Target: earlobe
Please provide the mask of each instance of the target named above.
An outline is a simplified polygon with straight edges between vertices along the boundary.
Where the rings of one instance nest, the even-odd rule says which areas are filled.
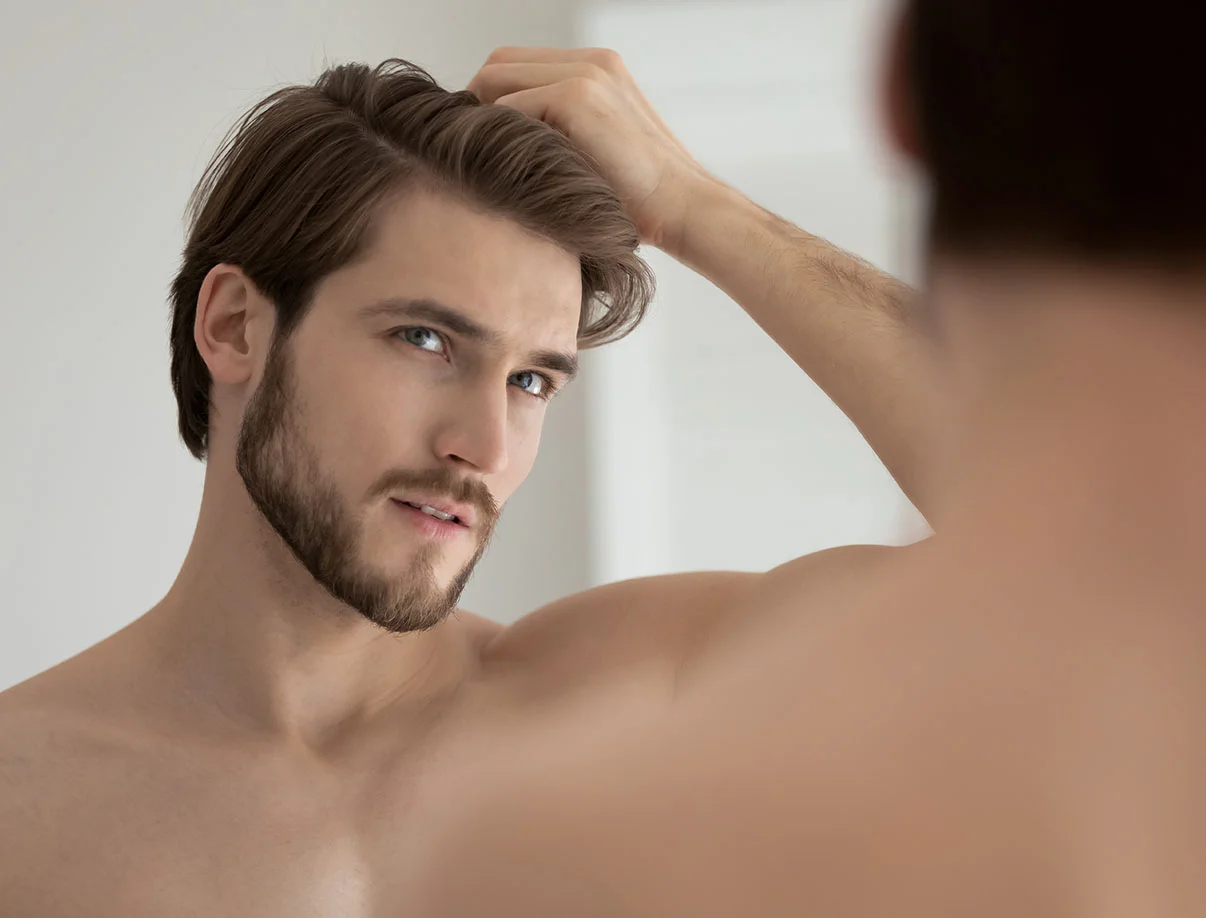
[[[258,352],[266,346],[264,330],[265,320],[271,325],[271,315],[265,315],[267,301],[239,267],[220,263],[210,270],[199,291],[194,328],[195,343],[215,382],[236,385],[247,382],[253,376]]]

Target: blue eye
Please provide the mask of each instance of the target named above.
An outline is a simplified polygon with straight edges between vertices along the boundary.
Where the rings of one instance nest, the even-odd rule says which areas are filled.
[[[537,398],[547,399],[550,395],[551,385],[548,379],[541,374],[529,371],[513,374],[511,378],[511,383],[523,391]]]
[[[408,343],[420,349],[435,353],[444,353],[444,342],[440,334],[430,328],[420,327],[411,327],[401,330],[400,334]]]

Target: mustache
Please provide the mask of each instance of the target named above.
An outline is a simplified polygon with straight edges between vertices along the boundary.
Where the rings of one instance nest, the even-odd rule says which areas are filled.
[[[479,523],[481,527],[488,528],[493,527],[502,510],[486,485],[481,481],[461,476],[447,469],[414,470],[394,469],[383,474],[377,481],[372,490],[373,495],[385,495],[398,490],[417,490],[437,496],[443,496],[452,501],[472,505],[480,515]]]

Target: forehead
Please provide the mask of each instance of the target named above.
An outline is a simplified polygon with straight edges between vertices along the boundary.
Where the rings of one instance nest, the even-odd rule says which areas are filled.
[[[385,204],[378,216],[371,245],[361,258],[325,279],[317,292],[315,307],[321,301],[351,314],[362,307],[391,298],[426,299],[447,305],[523,347],[538,345],[573,350],[576,342],[582,294],[579,258],[506,218],[473,209],[450,196],[418,190]]]

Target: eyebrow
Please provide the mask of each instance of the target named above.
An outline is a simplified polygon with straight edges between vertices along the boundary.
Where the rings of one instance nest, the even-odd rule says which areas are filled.
[[[458,336],[487,347],[496,348],[500,346],[503,337],[497,332],[485,327],[456,309],[431,299],[395,299],[384,300],[361,309],[360,313],[363,318],[387,317],[409,321],[423,321],[441,325]],[[577,376],[579,367],[578,357],[573,353],[551,350],[538,350],[528,354],[523,362],[535,367],[556,372],[571,380]]]

